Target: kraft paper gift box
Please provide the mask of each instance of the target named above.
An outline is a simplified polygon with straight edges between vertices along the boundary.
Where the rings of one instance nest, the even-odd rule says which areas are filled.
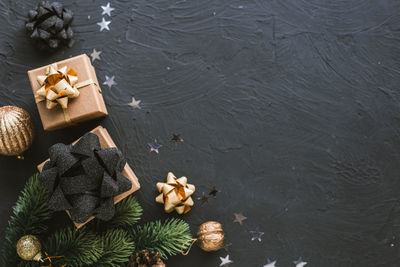
[[[105,116],[108,114],[94,68],[91,64],[89,57],[85,54],[74,57],[51,64],[32,70],[28,71],[29,80],[36,100],[40,97],[40,88],[44,92],[43,77],[47,76],[46,71],[48,71],[50,66],[55,66],[59,70],[64,70],[69,74],[76,75],[77,79],[69,75],[67,76],[74,79],[75,84],[72,88],[79,90],[79,95],[75,98],[68,98],[67,104],[67,108],[62,108],[59,103],[51,109],[46,106],[53,103],[47,103],[47,99],[37,103],[37,106],[44,130],[54,130],[63,128],[89,120]],[[46,98],[48,91],[48,84],[46,84]],[[64,89],[59,82],[60,90]],[[52,101],[57,104],[58,99]],[[55,80],[54,84],[60,80]],[[51,92],[56,97],[61,97],[60,95],[56,96]],[[56,88],[56,84],[52,87]],[[72,68],[73,71],[69,72]],[[60,92],[62,95],[64,92]]]
[[[131,189],[121,194],[114,197],[114,204],[116,204],[136,191],[140,188],[140,185],[137,177],[131,168],[127,162],[122,172],[122,175],[129,179],[132,185]],[[106,129],[101,126],[97,127],[90,132],[96,134],[99,138],[101,148],[107,148],[116,147],[116,146],[111,137]],[[88,220],[83,223],[79,223],[73,222],[77,228],[81,228],[84,225],[96,217],[92,216]],[[41,164],[37,167],[40,173],[41,172],[45,163],[50,160],[48,159]],[[70,213],[67,209],[66,211],[70,217]],[[79,139],[72,143],[75,144]]]

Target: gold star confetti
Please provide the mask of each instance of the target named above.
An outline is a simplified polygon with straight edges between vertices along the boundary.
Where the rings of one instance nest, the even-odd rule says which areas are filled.
[[[234,218],[233,222],[237,222],[241,225],[244,223],[242,222],[248,218],[246,217],[242,214],[242,212],[238,213],[234,213],[235,219]]]

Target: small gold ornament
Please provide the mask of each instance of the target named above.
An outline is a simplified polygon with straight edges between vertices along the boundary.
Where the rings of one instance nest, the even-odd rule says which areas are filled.
[[[183,176],[181,178],[177,179],[173,173],[169,171],[167,178],[167,183],[157,183],[157,189],[161,194],[156,197],[155,201],[164,205],[165,212],[169,213],[175,210],[179,214],[184,214],[190,211],[190,207],[194,205],[191,195],[195,192],[195,186],[187,183],[187,178]]]
[[[42,261],[41,246],[40,242],[37,237],[36,237],[32,235],[27,235],[22,237],[21,237],[17,243],[16,247],[17,253],[21,259],[28,261]]]
[[[19,156],[19,158],[24,158],[20,155],[29,148],[32,144],[34,137],[34,129],[33,122],[28,112],[21,108],[14,106],[4,106],[0,108],[0,154],[8,156]]]
[[[199,227],[197,234],[197,241],[198,245],[202,250],[207,251],[216,251],[220,249],[224,246],[225,238],[225,236],[222,225],[220,223],[213,221],[209,221],[204,223]]]

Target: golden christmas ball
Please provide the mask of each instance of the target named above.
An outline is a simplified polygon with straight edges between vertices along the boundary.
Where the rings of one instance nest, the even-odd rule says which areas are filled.
[[[35,261],[40,261],[42,257],[41,250],[41,246],[40,242],[37,237],[36,237],[32,235],[27,235],[22,237],[21,237],[17,243],[16,247],[17,253],[21,259],[28,261],[32,260]]]
[[[19,156],[31,146],[34,138],[34,129],[33,122],[28,112],[21,108],[14,106],[4,106],[0,108],[0,154],[8,156]]]
[[[209,221],[204,223],[199,227],[197,234],[197,242],[200,248],[205,251],[216,251],[222,248],[224,245],[225,240],[225,236],[222,225],[220,223],[213,221]]]

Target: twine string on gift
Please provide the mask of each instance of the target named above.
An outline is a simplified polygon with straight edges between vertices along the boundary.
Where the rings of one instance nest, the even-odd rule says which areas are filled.
[[[68,124],[73,124],[68,110],[68,100],[79,97],[80,93],[78,89],[85,87],[91,84],[97,85],[99,87],[93,80],[94,79],[89,79],[78,83],[78,75],[73,69],[67,70],[67,66],[61,67],[63,68],[58,68],[57,64],[53,64],[46,68],[46,75],[41,75],[37,76],[37,80],[41,87],[41,88],[36,91],[35,95],[36,103],[39,103],[46,100],[46,109],[53,109],[55,106],[60,105],[63,111],[64,119]],[[101,90],[98,91],[101,93]]]
[[[189,240],[187,240],[191,242],[191,243],[189,247],[186,251],[185,253],[183,250],[185,246],[188,242],[185,242],[182,247],[181,252],[181,254],[185,256],[188,255],[193,245],[198,239],[197,238],[193,238]]]
[[[48,261],[50,264],[48,265],[41,265],[41,267],[50,267],[54,266],[52,264],[53,263],[52,259],[63,258],[65,257],[63,256],[48,256],[50,255],[46,252],[43,253],[47,256],[45,257],[47,258],[41,259],[41,263],[42,262]],[[60,266],[63,267],[67,266],[67,264],[63,264],[63,265]]]
[[[77,83],[74,87],[77,89],[79,89],[87,86],[91,84],[98,85],[91,79],[90,79]],[[73,124],[67,107],[62,106],[63,113],[65,122],[68,124]],[[102,91],[100,90],[99,90],[100,92]]]

